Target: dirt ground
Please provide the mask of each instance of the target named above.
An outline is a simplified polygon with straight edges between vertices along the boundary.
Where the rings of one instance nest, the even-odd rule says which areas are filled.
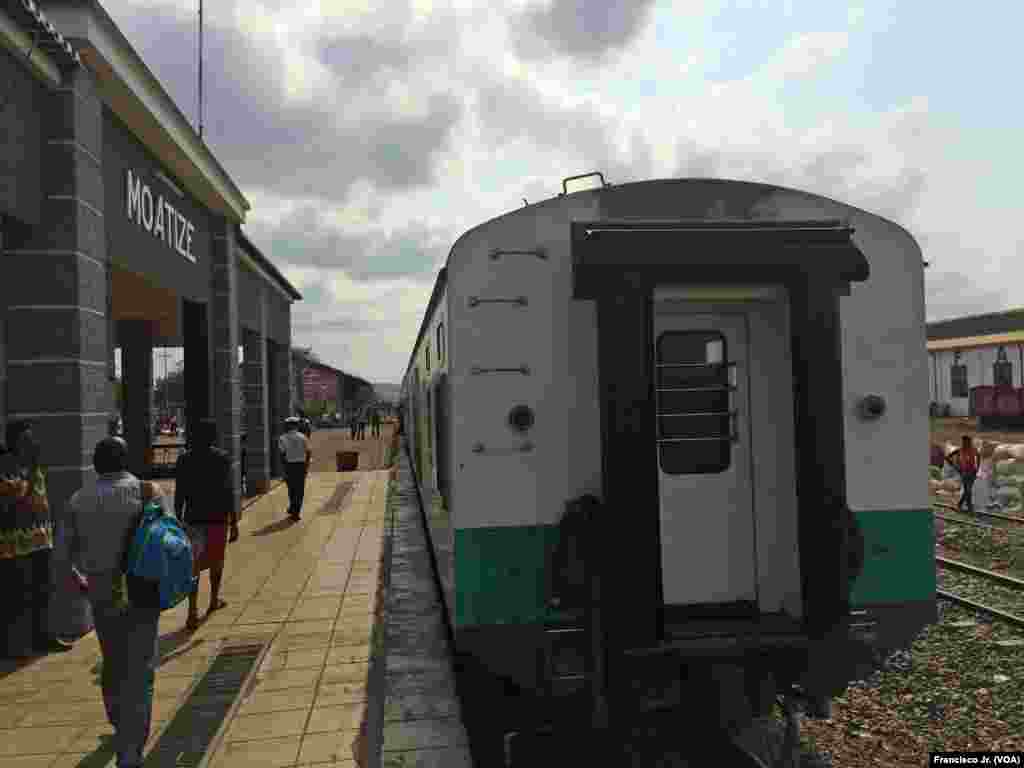
[[[964,434],[968,434],[987,441],[993,441],[999,443],[1024,443],[1024,431],[978,431],[976,419],[964,417],[951,417],[949,418],[931,418],[930,423],[931,443],[936,444],[942,444],[947,441],[959,444]]]
[[[311,449],[313,454],[311,471],[315,472],[336,471],[336,453],[340,451],[356,451],[360,454],[358,470],[382,469],[386,467],[389,442],[397,426],[395,422],[385,422],[381,427],[382,437],[377,439],[370,437],[371,431],[368,425],[366,431],[367,437],[362,440],[351,440],[350,430],[346,427],[315,429],[312,434]]]

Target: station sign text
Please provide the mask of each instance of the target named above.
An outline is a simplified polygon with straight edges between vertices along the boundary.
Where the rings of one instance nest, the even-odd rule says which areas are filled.
[[[192,238],[195,228],[193,224],[174,208],[172,204],[161,195],[155,197],[149,186],[142,182],[141,178],[129,169],[127,173],[127,214],[130,221],[135,221],[147,231],[194,264],[196,259],[192,252]]]

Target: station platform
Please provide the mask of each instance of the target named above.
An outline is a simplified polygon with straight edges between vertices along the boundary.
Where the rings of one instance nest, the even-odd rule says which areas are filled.
[[[161,662],[156,674],[153,729],[147,748],[146,768],[286,768],[290,766],[454,766],[471,766],[466,736],[460,721],[440,609],[409,467],[402,452],[395,473],[385,469],[344,472],[313,471],[308,479],[301,523],[287,520],[287,491],[281,484],[249,505],[242,518],[239,541],[228,546],[222,595],[229,605],[205,619],[195,633],[185,631],[186,603],[162,614],[160,622]],[[95,633],[88,633],[70,651],[22,662],[0,661],[0,764],[6,768],[106,768],[115,762],[99,684],[101,654]],[[203,615],[209,599],[208,578],[202,577],[198,607]]]

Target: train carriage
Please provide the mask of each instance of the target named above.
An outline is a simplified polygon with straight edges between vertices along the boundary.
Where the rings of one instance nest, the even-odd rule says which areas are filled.
[[[922,253],[910,234],[890,221],[820,196],[765,184],[709,179],[659,180],[612,186],[599,186],[527,206],[469,230],[455,243],[430,299],[403,385],[408,441],[457,654],[474,669],[473,680],[515,703],[496,719],[507,732],[548,725],[570,712],[592,726],[620,722],[651,699],[649,686],[671,681],[680,697],[708,690],[720,704],[707,714],[708,726],[738,729],[781,694],[797,691],[820,708],[860,672],[871,652],[901,646],[935,617],[932,521],[920,457],[928,436],[928,386]]]

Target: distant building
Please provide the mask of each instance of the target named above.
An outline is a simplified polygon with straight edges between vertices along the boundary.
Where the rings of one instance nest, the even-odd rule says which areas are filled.
[[[319,402],[334,402],[337,412],[344,412],[373,398],[373,387],[365,380],[323,363],[310,360],[300,352],[293,350],[292,364],[294,399],[295,404]]]
[[[971,316],[927,324],[927,343],[930,367],[930,400],[941,408],[948,404],[951,416],[975,416],[970,390],[979,386],[1024,386],[1024,308],[1002,312]]]

